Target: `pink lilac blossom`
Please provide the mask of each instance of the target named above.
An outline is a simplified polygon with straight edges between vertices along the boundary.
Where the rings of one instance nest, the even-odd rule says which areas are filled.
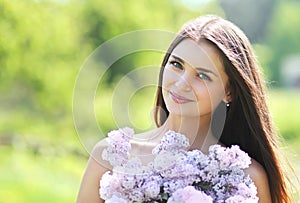
[[[109,161],[113,167],[113,171],[105,173],[100,181],[100,188],[99,192],[102,199],[113,201],[118,198],[115,202],[123,201],[128,202],[189,202],[193,202],[201,197],[207,201],[231,203],[244,202],[258,202],[257,191],[255,185],[249,176],[245,176],[243,169],[248,168],[251,162],[250,157],[237,146],[225,147],[218,145],[212,145],[209,149],[209,154],[205,155],[199,150],[187,151],[189,145],[189,141],[184,135],[169,130],[162,139],[160,144],[155,147],[152,152],[155,156],[154,161],[144,166],[138,157],[130,157],[129,154],[131,148],[130,141],[133,135],[133,131],[127,128],[116,131],[112,131],[107,139],[110,144],[106,150],[102,153],[103,159]],[[182,201],[178,199],[184,198],[186,194],[191,194],[189,199]]]
[[[114,196],[111,198],[106,200],[105,203],[127,203],[127,201],[121,198],[119,198],[115,196]]]
[[[163,137],[159,145],[158,145],[154,148],[152,152],[153,154],[157,154],[161,152],[162,151],[171,151],[176,150],[174,151],[186,150],[189,146],[189,140],[183,135],[179,133],[169,130]]]
[[[168,199],[167,203],[212,203],[213,201],[213,199],[209,196],[204,193],[204,192],[196,190],[195,189],[193,186],[188,186],[182,189],[179,189],[173,193],[173,195]]]
[[[102,155],[103,160],[105,160],[109,161],[112,166],[116,166],[124,164],[128,159],[128,154],[131,149],[131,146],[130,141],[134,134],[134,131],[130,128],[126,127],[118,130],[114,130],[108,133],[108,137],[107,139],[109,146],[105,149],[103,150]]]

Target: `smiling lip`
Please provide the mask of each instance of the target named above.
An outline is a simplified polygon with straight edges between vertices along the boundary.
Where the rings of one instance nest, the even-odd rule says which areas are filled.
[[[190,102],[193,102],[193,100],[191,100],[182,96],[179,95],[175,93],[170,91],[170,95],[172,99],[175,103],[182,104]]]

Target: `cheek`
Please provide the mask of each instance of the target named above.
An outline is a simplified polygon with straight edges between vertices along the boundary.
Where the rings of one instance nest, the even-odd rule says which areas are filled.
[[[215,107],[219,105],[220,101],[221,102],[225,95],[224,88],[219,85],[215,85],[203,83],[204,84],[198,85],[198,86],[194,88],[195,94],[196,97],[200,106],[205,106],[206,108],[215,109]]]
[[[202,85],[198,85],[195,89],[194,87],[194,93],[198,102],[201,106],[205,106],[210,105],[211,101],[210,103],[211,97],[210,92],[206,85],[203,83]]]
[[[164,71],[163,76],[162,83],[162,87],[165,87],[171,84],[172,84],[178,80],[178,75],[172,71],[171,71],[166,68]]]
[[[208,89],[208,91],[210,95],[211,105],[212,103],[213,108],[217,107],[224,98],[225,96],[225,90],[223,86],[221,85],[215,85],[217,86],[213,86],[213,87]]]

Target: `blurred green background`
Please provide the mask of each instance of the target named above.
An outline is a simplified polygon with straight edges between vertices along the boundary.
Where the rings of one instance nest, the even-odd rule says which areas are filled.
[[[269,104],[278,130],[284,141],[282,148],[288,159],[294,167],[299,178],[300,170],[299,156],[300,152],[300,59],[300,0],[263,0],[254,2],[250,0],[239,1],[235,0],[166,0],[162,1],[152,0],[114,0],[110,1],[98,0],[0,0],[0,7],[0,174],[0,203],[43,202],[75,202],[77,193],[88,155],[75,130],[72,114],[72,96],[76,77],[82,65],[89,55],[103,42],[126,32],[143,29],[157,29],[177,32],[185,21],[204,14],[217,14],[231,20],[244,30],[253,44],[259,60],[263,68],[268,84]],[[117,128],[111,113],[110,104],[114,86],[124,74],[137,67],[153,64],[159,65],[162,53],[143,53],[134,55],[118,62],[107,72],[96,95],[95,108],[99,124],[104,132]],[[153,127],[149,114],[153,104],[154,88],[149,87],[140,90],[131,98],[129,106],[132,125],[139,131]]]

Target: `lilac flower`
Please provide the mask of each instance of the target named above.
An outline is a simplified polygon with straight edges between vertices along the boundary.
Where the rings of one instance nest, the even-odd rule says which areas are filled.
[[[181,154],[172,152],[173,151],[167,151],[163,150],[159,153],[157,154],[154,160],[154,169],[157,171],[162,171],[162,172],[175,166],[176,162],[181,158]]]
[[[103,150],[102,156],[103,160],[105,160],[109,161],[112,166],[116,166],[124,164],[127,161],[128,157],[128,153],[131,149],[130,139],[132,138],[134,133],[132,129],[128,128],[122,128],[124,129],[115,130],[108,133],[108,136],[107,141],[109,145],[106,149]]]
[[[204,193],[204,192],[196,190],[193,186],[188,186],[182,189],[178,189],[168,200],[167,203],[212,203],[213,201],[213,199],[209,196]]]
[[[99,191],[101,198],[106,199],[112,198],[113,195],[117,193],[119,193],[120,187],[122,180],[118,177],[114,175],[113,176],[110,172],[106,172],[105,175],[104,173],[100,182],[100,187]]]
[[[189,144],[189,140],[183,135],[179,133],[169,130],[164,136],[161,141],[161,143],[154,148],[152,152],[153,154],[157,154],[161,152],[162,151],[174,151],[172,150],[178,151],[187,149],[190,145]]]
[[[102,199],[112,202],[167,202],[171,203],[182,202],[220,202],[231,203],[246,202],[250,203],[254,202],[258,202],[257,190],[253,182],[249,176],[245,176],[243,169],[248,168],[251,162],[250,157],[237,146],[227,147],[223,147],[219,145],[212,145],[209,149],[209,154],[205,155],[199,150],[186,151],[189,145],[188,139],[184,135],[169,130],[162,139],[160,144],[155,147],[152,152],[155,156],[154,161],[145,166],[138,157],[130,157],[129,154],[131,147],[130,140],[133,135],[133,130],[126,128],[115,131],[110,131],[108,138],[109,146],[104,150],[102,155],[104,159],[110,162],[113,167],[112,173],[108,172],[104,174],[100,182],[100,188],[99,192]]]
[[[128,202],[124,200],[124,199],[116,197],[117,196],[113,196],[113,197],[105,201],[107,203],[126,203]]]
[[[154,177],[156,176],[152,177],[149,181],[147,181],[143,184],[143,188],[145,192],[146,199],[150,199],[149,200],[158,198],[160,191],[160,184],[161,178],[159,176]]]
[[[225,203],[256,203],[258,202],[258,198],[250,199],[246,199],[244,196],[240,195],[235,195],[231,197],[226,200]]]
[[[233,167],[237,167],[243,169],[247,168],[251,163],[251,160],[249,156],[244,152],[240,150],[239,146],[235,145],[234,145],[230,148],[226,148],[219,145],[212,145],[209,149],[210,157],[212,157],[218,161],[221,168],[225,168],[230,166]]]

